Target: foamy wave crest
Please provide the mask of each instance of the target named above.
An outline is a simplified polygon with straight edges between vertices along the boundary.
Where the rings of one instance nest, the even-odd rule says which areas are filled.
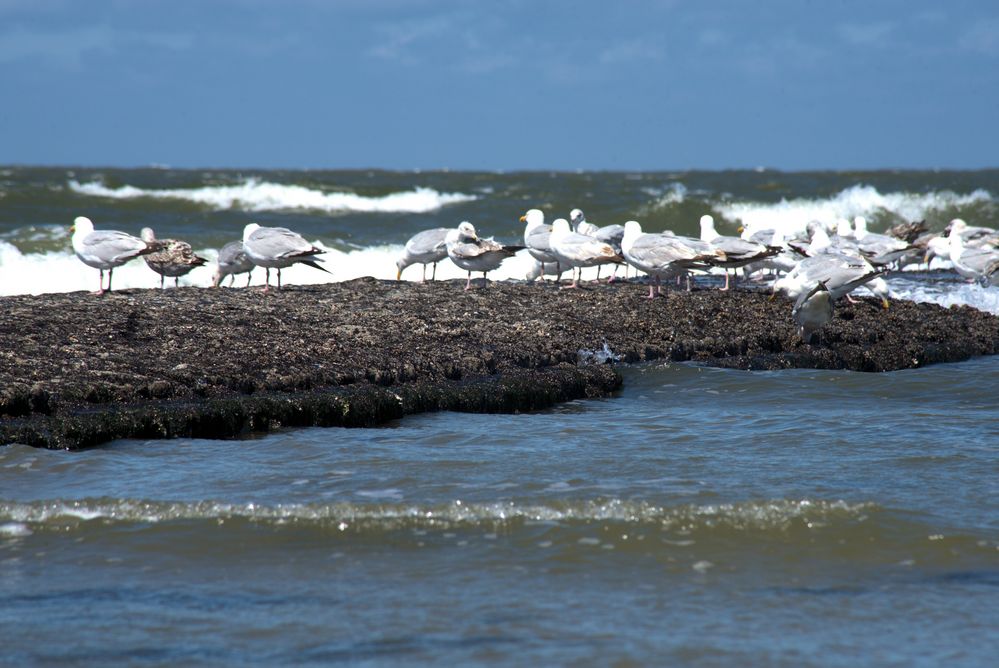
[[[898,297],[906,300],[924,303],[934,303],[946,307],[966,305],[999,316],[999,287],[994,286],[984,287],[977,283],[965,283],[941,285],[920,283],[903,278],[896,278],[889,281],[893,294]]]
[[[719,203],[713,207],[727,219],[737,221],[751,231],[770,228],[783,230],[786,235],[804,232],[807,223],[813,220],[832,225],[840,218],[851,219],[858,215],[872,217],[885,211],[911,221],[924,219],[930,212],[953,207],[959,207],[994,201],[990,192],[980,189],[964,195],[949,191],[939,191],[925,194],[899,192],[882,194],[872,186],[855,185],[828,199],[804,199],[782,200],[776,203],[744,202]]]
[[[186,201],[220,210],[237,209],[252,211],[311,210],[338,213],[350,212],[423,213],[437,210],[446,205],[475,200],[476,196],[459,193],[440,193],[433,189],[420,187],[410,191],[392,193],[381,197],[369,197],[343,192],[325,192],[302,186],[273,183],[251,178],[238,185],[209,186],[187,189],[145,189],[127,185],[112,189],[100,182],[80,183],[72,179],[67,183],[71,191],[84,195],[122,200],[144,198]]]
[[[242,519],[267,523],[285,524],[299,522],[346,527],[368,527],[381,529],[470,525],[506,526],[535,523],[577,523],[604,522],[654,525],[662,529],[687,531],[720,527],[739,530],[786,530],[793,525],[813,528],[840,521],[853,522],[862,521],[880,508],[872,504],[819,500],[778,500],[710,505],[658,506],[647,502],[614,499],[569,501],[559,503],[527,504],[510,502],[465,504],[460,501],[440,505],[370,504],[339,503],[329,504],[282,504],[270,506],[251,503],[236,504],[211,501],[189,502],[165,502],[123,499],[85,499],[74,501],[14,502],[0,503],[0,521],[31,525],[65,526],[90,521],[151,523],[181,520],[217,520]]]
[[[673,182],[663,189],[653,188],[647,188],[643,191],[656,199],[642,207],[639,211],[639,215],[646,215],[656,210],[683,203],[687,194],[687,188],[681,182]]]

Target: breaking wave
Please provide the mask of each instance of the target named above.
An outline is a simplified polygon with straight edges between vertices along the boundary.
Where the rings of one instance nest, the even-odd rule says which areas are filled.
[[[303,186],[282,184],[251,178],[238,185],[221,185],[179,189],[146,189],[128,185],[112,188],[99,181],[83,183],[73,180],[68,181],[68,188],[77,194],[120,200],[147,198],[186,201],[218,210],[235,209],[250,211],[310,210],[332,213],[424,213],[434,211],[451,204],[475,200],[476,196],[459,193],[441,193],[431,188],[419,187],[412,190],[392,193],[377,198],[345,192],[326,192]]]

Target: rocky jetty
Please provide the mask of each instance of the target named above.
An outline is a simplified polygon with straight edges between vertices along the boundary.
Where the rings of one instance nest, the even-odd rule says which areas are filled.
[[[371,426],[422,411],[508,412],[536,410],[570,399],[611,395],[622,383],[607,357],[623,362],[664,359],[743,369],[822,368],[880,372],[962,360],[999,351],[999,318],[973,309],[896,301],[887,312],[872,298],[852,305],[842,299],[819,341],[807,346],[796,336],[789,301],[757,292],[702,289],[648,301],[644,285],[621,283],[580,290],[557,290],[550,286],[498,283],[464,293],[462,281],[415,284],[362,279],[316,286],[294,286],[264,295],[259,289],[129,290],[99,297],[84,293],[0,298],[0,444],[16,442],[52,448],[82,448],[118,438],[228,437],[285,426]]]

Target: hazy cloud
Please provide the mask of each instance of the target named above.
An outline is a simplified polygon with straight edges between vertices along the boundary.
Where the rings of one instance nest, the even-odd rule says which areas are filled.
[[[960,45],[964,49],[986,55],[993,56],[999,55],[999,19],[988,19],[978,22],[964,33],[960,39]]]
[[[841,38],[848,43],[855,46],[874,46],[883,45],[894,29],[894,24],[890,22],[861,23],[842,24],[838,26],[837,31]]]
[[[601,64],[610,65],[629,63],[650,60],[659,60],[663,58],[663,51],[658,45],[650,43],[642,38],[636,40],[620,43],[605,49],[599,53],[598,60]]]
[[[31,30],[18,26],[0,34],[0,63],[4,63],[24,60],[46,62],[53,65],[71,68],[81,68],[86,53],[112,53],[123,47],[146,46],[174,50],[189,49],[193,44],[193,36],[185,33],[147,33],[128,31],[117,31],[106,25],[97,25],[69,28],[52,31]]]

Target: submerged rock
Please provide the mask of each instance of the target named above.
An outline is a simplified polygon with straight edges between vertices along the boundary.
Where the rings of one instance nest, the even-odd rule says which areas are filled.
[[[291,287],[269,294],[251,289],[133,290],[98,297],[81,293],[1,298],[0,318],[0,442],[67,448],[85,447],[116,438],[227,437],[284,426],[368,426],[427,410],[502,412],[540,409],[568,399],[608,395],[620,386],[620,375],[598,361],[675,360],[742,369],[814,368],[889,371],[995,353],[999,347],[999,318],[973,309],[898,301],[886,312],[875,299],[838,303],[833,320],[821,329],[821,343],[802,344],[790,316],[791,302],[754,292],[705,290],[669,293],[669,297],[649,301],[642,285],[617,284],[580,291],[560,291],[547,286],[501,283],[463,293],[461,281],[420,284],[361,279],[342,283]]]

